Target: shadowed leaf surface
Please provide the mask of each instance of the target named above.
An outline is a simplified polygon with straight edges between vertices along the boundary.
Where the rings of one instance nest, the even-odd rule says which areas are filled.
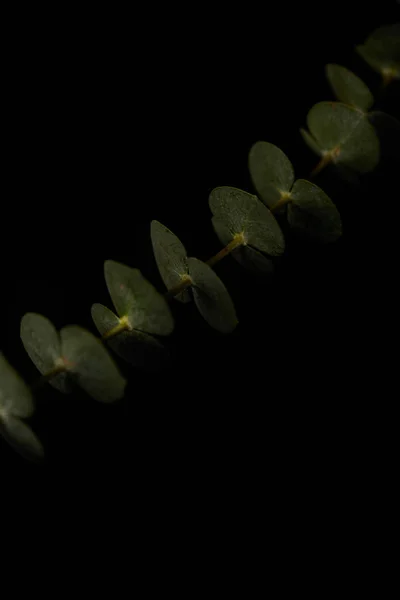
[[[167,350],[159,341],[150,335],[136,330],[130,331],[122,331],[118,335],[107,340],[108,346],[122,358],[131,364],[150,371],[155,371],[168,365],[169,356]],[[91,311],[92,317],[97,328],[102,336],[120,323],[120,319],[110,310],[106,307],[100,304],[93,304]]]
[[[293,229],[306,236],[322,242],[332,242],[337,240],[342,234],[342,227],[340,215],[335,205],[322,189],[310,182],[305,180],[299,179],[295,183],[292,189],[291,196],[291,202],[288,203],[288,210],[287,215],[289,224]]]
[[[231,298],[225,286],[212,268],[196,258],[188,258],[189,273],[193,281],[192,289],[195,302],[203,318],[214,328],[223,333],[229,333],[234,330],[238,322],[234,306]]]
[[[116,365],[101,341],[88,331],[78,326],[73,325],[62,328],[61,332],[62,350],[63,356],[68,364],[68,371],[73,374],[76,381],[87,393],[95,399],[102,402],[112,402],[123,397],[126,384],[126,380],[121,375]]]

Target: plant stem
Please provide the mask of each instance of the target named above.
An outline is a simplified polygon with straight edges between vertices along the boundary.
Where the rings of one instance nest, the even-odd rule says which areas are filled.
[[[166,292],[165,295],[166,298],[169,299],[177,295],[183,291],[187,288],[191,286],[193,282],[189,275],[185,275],[182,279],[181,283]]]
[[[278,202],[272,207],[270,209],[271,212],[274,213],[280,208],[291,201],[291,197],[290,193],[282,193],[280,198]]]
[[[40,388],[46,383],[48,382],[59,374],[66,371],[66,367],[65,364],[60,364],[58,365],[57,365],[52,369],[48,372],[40,377],[32,386],[32,390],[34,391]]]
[[[242,233],[236,234],[229,244],[214,256],[205,263],[211,267],[218,262],[223,258],[231,253],[235,249],[240,246],[245,244],[245,240],[243,232]]]
[[[110,330],[105,333],[102,337],[102,340],[107,340],[130,328],[129,325],[128,321],[126,317],[124,317],[120,319],[120,323]]]
[[[316,166],[311,172],[309,177],[311,179],[315,177],[318,174],[332,161],[332,157],[330,153],[328,153],[324,155]]]

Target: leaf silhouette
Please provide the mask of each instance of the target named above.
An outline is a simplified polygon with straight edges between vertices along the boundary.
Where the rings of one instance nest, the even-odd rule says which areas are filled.
[[[253,145],[249,153],[249,169],[253,184],[259,196],[267,206],[271,207],[275,205],[281,197],[282,193],[289,192],[294,182],[294,172],[292,164],[284,153],[276,146],[268,142],[260,141]]]

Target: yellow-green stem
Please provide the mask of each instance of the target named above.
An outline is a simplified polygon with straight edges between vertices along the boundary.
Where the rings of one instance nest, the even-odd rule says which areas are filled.
[[[212,266],[218,262],[223,258],[231,253],[235,249],[240,246],[245,244],[244,233],[239,233],[241,234],[236,234],[234,238],[228,243],[229,244],[214,256],[208,260],[206,264],[212,267]]]

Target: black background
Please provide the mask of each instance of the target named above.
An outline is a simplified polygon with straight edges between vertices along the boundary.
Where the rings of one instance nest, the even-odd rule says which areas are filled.
[[[215,186],[228,185],[252,191],[246,161],[251,144],[261,139],[278,145],[291,159],[297,176],[306,178],[317,162],[298,134],[313,103],[333,98],[324,75],[324,65],[333,61],[353,69],[376,91],[380,80],[355,54],[353,48],[378,26],[398,20],[398,7],[392,2],[344,18],[340,4],[318,4],[319,8],[268,7],[265,14],[257,4],[226,10],[196,6],[171,12],[171,8],[92,18],[71,18],[71,27],[55,17],[52,25],[29,37],[17,26],[8,50],[9,75],[5,94],[7,107],[3,114],[6,130],[1,219],[1,350],[29,384],[38,377],[19,340],[19,322],[25,312],[40,312],[59,328],[73,322],[96,332],[90,317],[91,304],[99,301],[111,307],[103,276],[104,259],[113,259],[138,268],[160,291],[164,289],[153,258],[149,233],[150,221],[156,218],[178,235],[191,255],[205,260],[221,249],[211,225],[208,195]],[[369,285],[362,277],[367,235],[365,214],[374,212],[377,196],[386,194],[394,181],[391,165],[381,165],[375,174],[365,176],[357,190],[326,172],[316,179],[337,205],[343,218],[344,238],[332,246],[311,246],[287,237],[287,250],[270,282],[256,279],[228,257],[215,268],[233,297],[240,323],[234,334],[225,337],[211,330],[192,306],[172,305],[177,327],[170,342],[179,356],[173,369],[154,378],[117,360],[129,382],[125,399],[111,406],[102,406],[80,392],[65,397],[49,386],[37,396],[37,411],[32,424],[46,448],[46,461],[41,467],[25,462],[0,440],[0,463],[22,481],[59,482],[75,495],[84,487],[113,497],[128,491],[150,506],[189,505],[192,500],[209,506],[220,493],[261,499],[265,485],[284,506],[314,485],[319,494],[336,495],[338,482],[351,487],[374,466],[374,448],[366,449],[362,442],[374,407],[360,390],[364,354],[370,342],[370,324],[359,305]],[[395,85],[379,106],[399,117]]]

